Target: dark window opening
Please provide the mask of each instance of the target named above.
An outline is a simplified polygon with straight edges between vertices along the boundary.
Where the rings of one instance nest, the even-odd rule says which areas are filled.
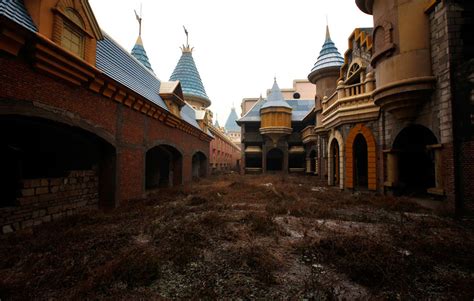
[[[281,171],[283,168],[283,158],[284,154],[283,153],[280,149],[274,148],[267,153],[267,171]]]
[[[353,145],[353,162],[354,188],[368,188],[368,153],[367,144],[365,139],[362,134],[358,134],[355,139]]]
[[[293,98],[296,99],[300,99],[301,97],[300,93],[297,92],[293,94]]]

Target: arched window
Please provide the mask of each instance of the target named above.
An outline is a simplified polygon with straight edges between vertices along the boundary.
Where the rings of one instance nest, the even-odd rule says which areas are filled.
[[[66,49],[78,56],[84,59],[85,49],[85,37],[83,31],[80,29],[84,29],[84,24],[79,14],[74,10],[68,7],[65,11],[65,15],[67,16],[67,20],[65,17],[63,24],[63,28],[61,40],[61,46]]]

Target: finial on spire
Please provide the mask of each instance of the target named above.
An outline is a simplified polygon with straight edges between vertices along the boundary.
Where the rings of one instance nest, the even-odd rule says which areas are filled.
[[[329,29],[328,22],[328,18],[326,14],[326,24],[327,22],[326,27],[326,39],[325,37],[326,41],[327,41],[331,39]]]
[[[137,14],[136,10],[134,10],[136,18],[139,24],[139,36],[141,36],[142,22],[142,4],[140,4],[140,14]]]
[[[183,53],[186,52],[187,52],[191,53],[193,49],[189,45],[189,34],[187,30],[183,24],[183,28],[186,35],[186,45],[183,45],[181,49],[182,49]]]

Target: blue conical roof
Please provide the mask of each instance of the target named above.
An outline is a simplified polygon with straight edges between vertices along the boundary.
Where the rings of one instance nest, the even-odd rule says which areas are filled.
[[[150,63],[146,52],[143,46],[143,42],[142,41],[141,36],[139,36],[131,52],[132,56],[133,56],[148,69],[153,72],[153,70]]]
[[[229,132],[240,132],[240,126],[237,125],[236,121],[238,118],[236,111],[234,107],[232,107],[231,111],[227,119],[225,126],[225,130]]]
[[[344,64],[344,60],[334,43],[330,38],[329,29],[330,28],[326,27],[326,38],[316,62],[311,70],[311,73],[323,69],[333,67],[339,67]]]
[[[170,81],[180,80],[182,89],[185,96],[187,95],[204,99],[208,102],[210,102],[210,100],[206,93],[205,89],[200,76],[192,55],[192,49],[188,47],[183,47],[183,52],[181,57],[170,78]]]
[[[275,78],[274,83],[266,102],[262,105],[261,109],[267,108],[270,107],[284,107],[292,109],[291,108],[291,106],[286,102],[280,89],[277,83],[276,79]]]

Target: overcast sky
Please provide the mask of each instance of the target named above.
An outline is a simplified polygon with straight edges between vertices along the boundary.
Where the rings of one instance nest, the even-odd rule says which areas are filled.
[[[89,0],[101,28],[126,49],[131,51],[138,35],[138,25],[133,10],[139,11],[141,2],[143,9],[143,18],[142,39],[153,69],[160,80],[168,81],[181,55],[180,46],[186,42],[183,25],[188,29],[190,45],[194,47],[193,56],[208,95],[212,102],[211,107],[220,124],[224,124],[233,103],[240,117],[240,103],[244,97],[257,97],[272,86],[275,75],[281,88],[290,88],[294,79],[305,79],[316,60],[324,40],[327,14],[332,38],[342,55],[347,49],[347,38],[355,27],[372,27],[372,17],[361,12],[355,4],[355,0],[177,0]]]

